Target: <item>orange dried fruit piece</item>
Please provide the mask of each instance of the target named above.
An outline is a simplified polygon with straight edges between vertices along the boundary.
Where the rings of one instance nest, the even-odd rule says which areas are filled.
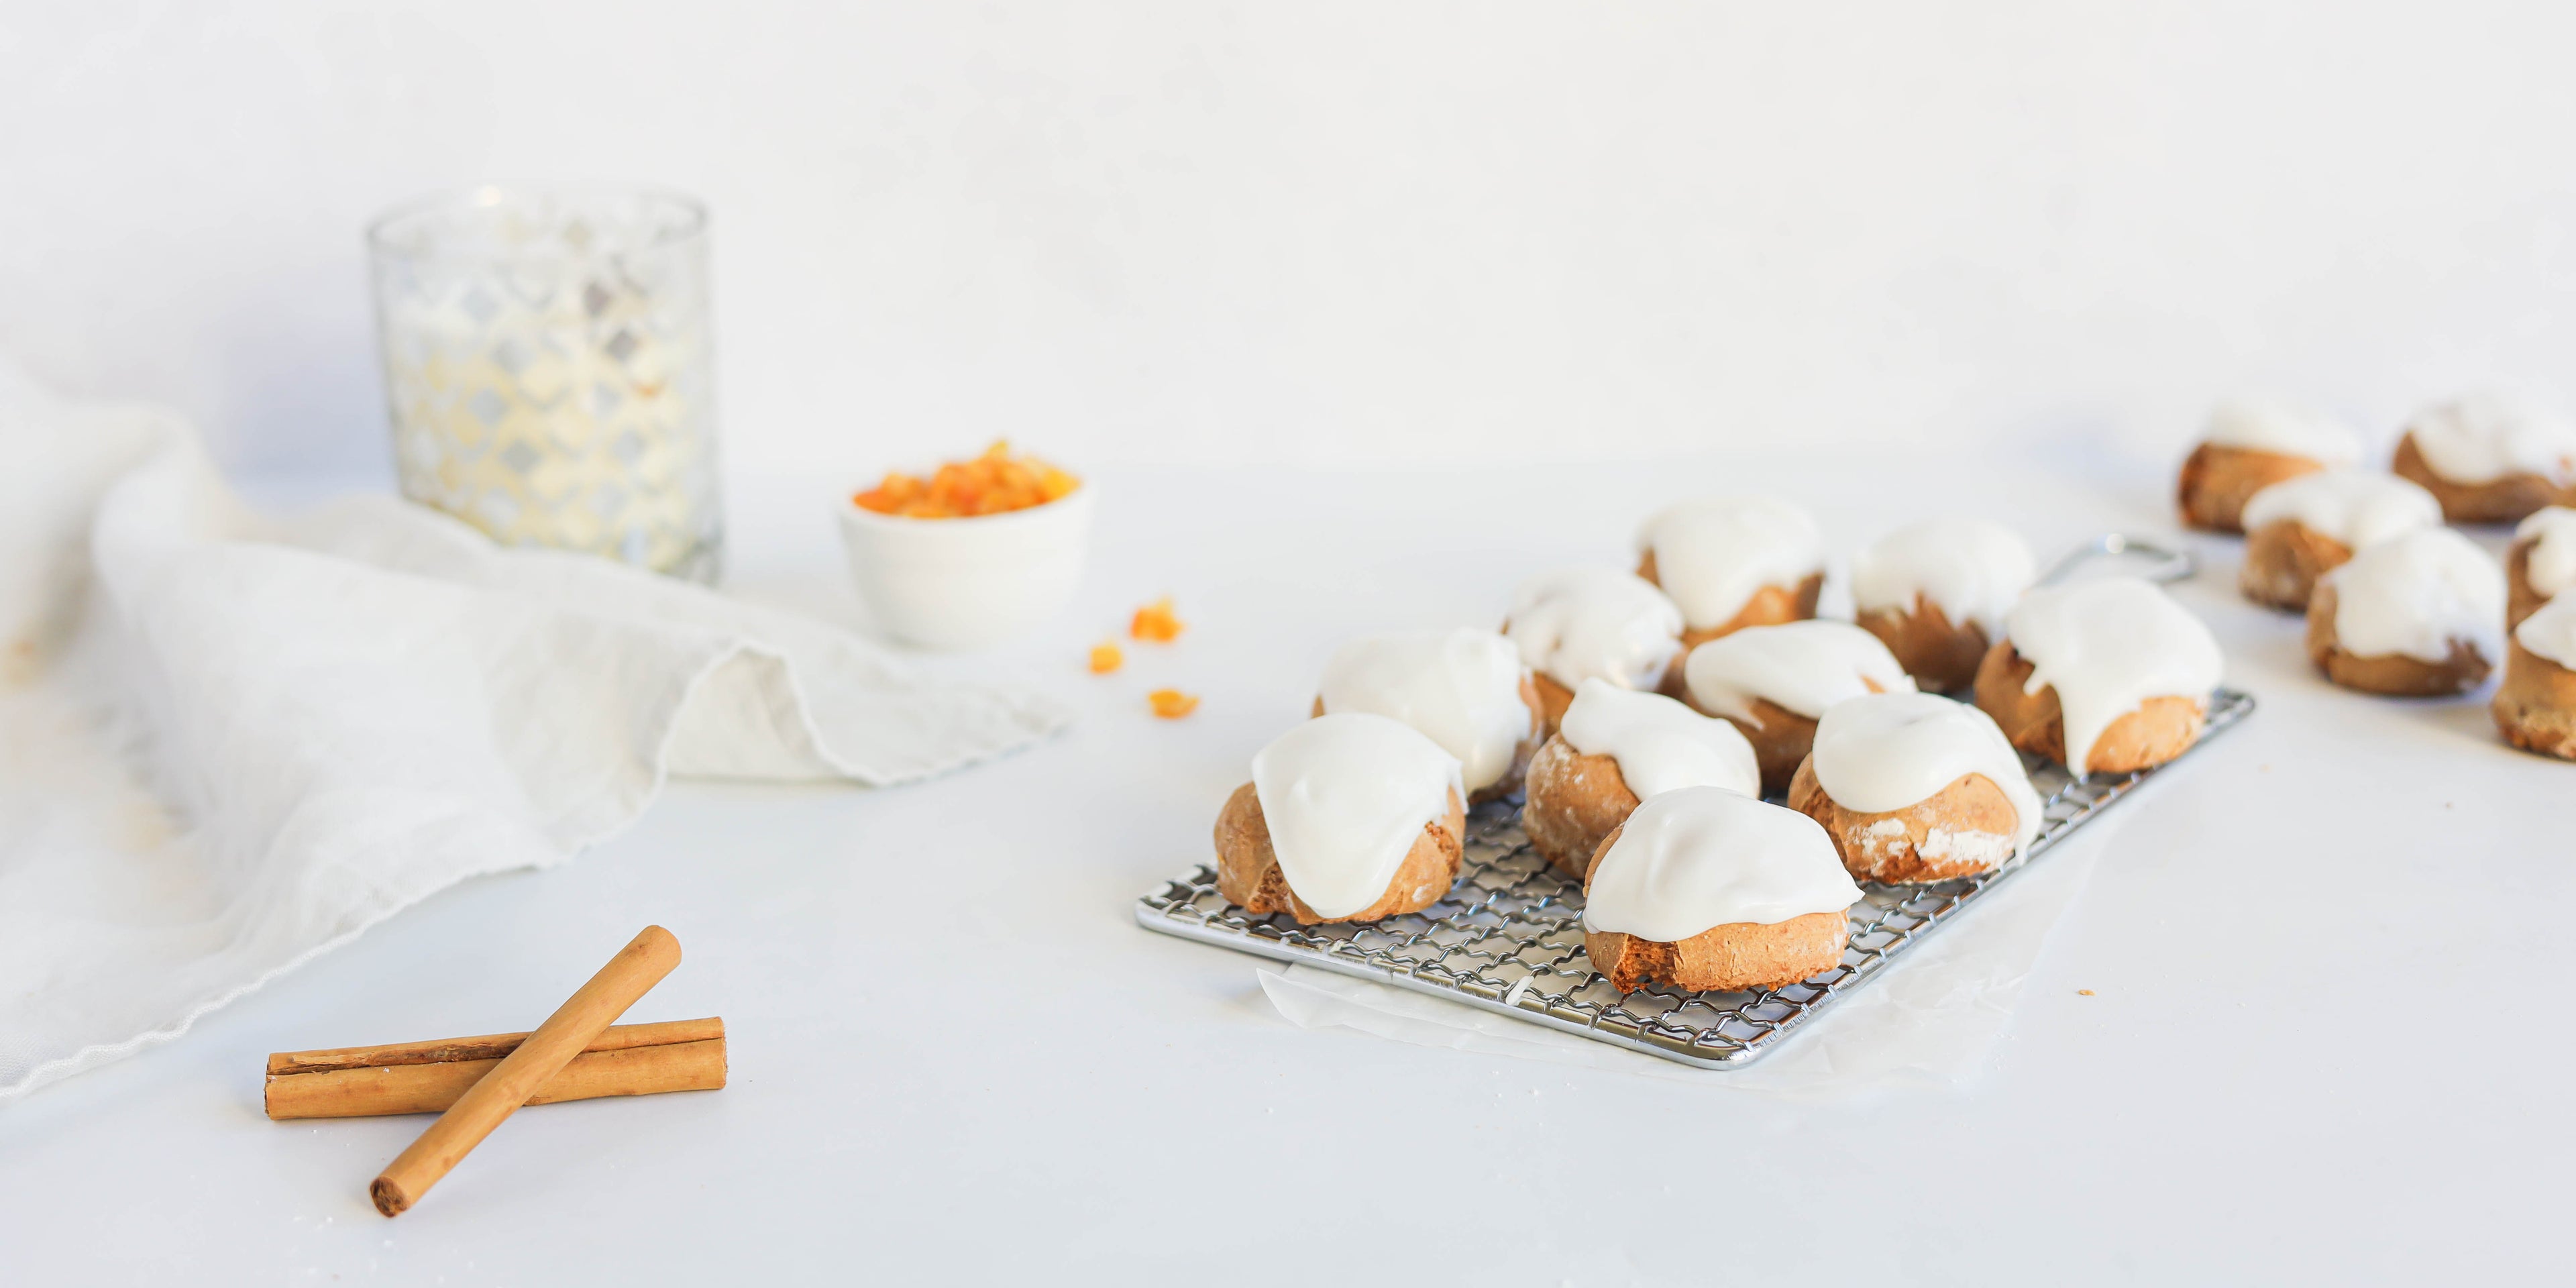
[[[1148,701],[1154,715],[1162,719],[1175,720],[1191,714],[1199,706],[1200,698],[1174,689],[1157,689],[1148,694]]]
[[[1104,675],[1117,671],[1124,664],[1123,652],[1115,643],[1101,643],[1090,649],[1088,657],[1088,669],[1093,675]]]
[[[1033,456],[1013,456],[1007,440],[997,440],[981,455],[966,461],[941,464],[926,478],[899,472],[888,472],[876,487],[853,494],[853,503],[863,509],[898,517],[931,518],[977,517],[1035,507],[1063,498],[1081,486],[1078,477]]]
[[[1168,643],[1176,639],[1186,627],[1175,615],[1173,599],[1167,596],[1136,611],[1131,620],[1129,632],[1131,637],[1138,640]]]

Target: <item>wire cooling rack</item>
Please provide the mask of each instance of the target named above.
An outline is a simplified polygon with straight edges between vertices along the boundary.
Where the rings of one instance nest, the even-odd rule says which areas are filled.
[[[2166,767],[2076,783],[2062,768],[2024,758],[2045,807],[2045,825],[2025,852],[1988,874],[1914,887],[1862,882],[1864,898],[1850,910],[1850,942],[1840,966],[1798,984],[1757,992],[1699,993],[1655,985],[1622,996],[1586,956],[1580,883],[1557,872],[1527,842],[1516,805],[1495,802],[1469,815],[1461,878],[1444,899],[1425,910],[1372,923],[1301,926],[1285,914],[1253,917],[1218,894],[1214,867],[1204,864],[1137,901],[1136,918],[1147,929],[1433,994],[1690,1065],[1716,1070],[1743,1068],[1888,967],[1900,955]],[[2253,712],[2252,697],[2222,688],[2214,693],[2200,745]]]

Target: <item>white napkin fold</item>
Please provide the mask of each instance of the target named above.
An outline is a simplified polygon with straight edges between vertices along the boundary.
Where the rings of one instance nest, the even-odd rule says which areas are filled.
[[[1031,692],[923,679],[851,635],[590,557],[497,548],[463,524],[386,497],[357,497],[287,520],[253,513],[226,488],[187,427],[158,412],[65,406],[0,366],[0,562],[0,1082],[0,1100],[181,1034],[197,1018],[466,876],[559,862],[631,824],[671,774],[891,785],[945,772],[1024,746],[1067,725],[1069,708]]]

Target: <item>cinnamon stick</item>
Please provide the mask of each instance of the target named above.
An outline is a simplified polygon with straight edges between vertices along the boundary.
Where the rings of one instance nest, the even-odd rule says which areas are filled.
[[[656,925],[644,929],[552,1015],[466,1091],[371,1183],[370,1196],[378,1210],[389,1218],[407,1210],[511,1114],[563,1070],[619,1016],[679,964],[681,949],[670,932]]]
[[[520,1032],[370,1046],[273,1053],[267,1057],[267,1073],[272,1076],[354,1068],[502,1058],[514,1050],[531,1035]],[[721,1039],[726,1035],[721,1017],[610,1026],[584,1049],[589,1052]]]
[[[530,1035],[514,1033],[379,1046],[271,1054],[264,1097],[267,1116],[277,1120],[442,1112]],[[526,1102],[531,1105],[600,1097],[720,1089],[726,1083],[727,1055],[722,1019],[711,1018],[611,1027]]]

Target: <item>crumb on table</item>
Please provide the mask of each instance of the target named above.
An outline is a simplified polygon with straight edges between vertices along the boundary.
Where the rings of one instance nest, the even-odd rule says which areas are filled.
[[[1109,674],[1120,669],[1124,661],[1123,651],[1114,643],[1105,642],[1094,646],[1089,652],[1087,665],[1090,673],[1097,675]]]
[[[1176,639],[1186,627],[1175,615],[1173,598],[1167,596],[1136,611],[1131,620],[1129,634],[1136,640],[1168,643]]]
[[[1153,715],[1165,719],[1179,719],[1192,713],[1199,706],[1200,698],[1174,689],[1156,689],[1147,695]]]

